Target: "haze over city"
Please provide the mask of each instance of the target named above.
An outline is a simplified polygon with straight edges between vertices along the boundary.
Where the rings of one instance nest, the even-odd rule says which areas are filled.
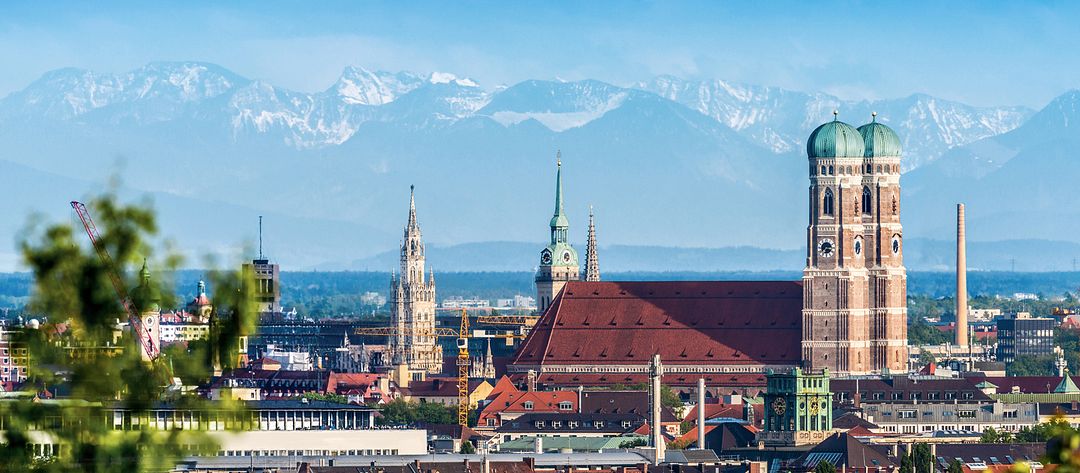
[[[1080,55],[1080,3],[643,1],[635,2],[329,2],[10,2],[0,5],[0,426],[0,471],[397,473],[1056,473],[1080,469],[1080,316],[1080,159]]]

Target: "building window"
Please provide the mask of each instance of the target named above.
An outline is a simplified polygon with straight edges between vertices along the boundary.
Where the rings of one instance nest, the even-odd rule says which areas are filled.
[[[913,419],[917,418],[917,410],[902,410],[898,412],[898,418],[903,419]]]
[[[823,215],[832,216],[834,212],[834,198],[833,193],[831,189],[827,188],[824,194],[822,207],[823,211]]]
[[[531,410],[534,408],[534,404],[532,401],[528,401],[523,403],[523,408],[526,410]]]
[[[559,406],[558,406],[560,410],[571,410],[573,407],[572,403],[567,401],[559,402]]]
[[[555,420],[557,421],[552,421],[551,426],[552,424],[552,428],[560,428],[562,427],[562,423],[563,422]]]
[[[868,186],[864,186],[863,190],[862,201],[862,211],[865,215],[871,213],[872,209],[872,195]]]
[[[958,413],[958,417],[961,418],[975,418],[976,414],[976,410],[959,410]]]

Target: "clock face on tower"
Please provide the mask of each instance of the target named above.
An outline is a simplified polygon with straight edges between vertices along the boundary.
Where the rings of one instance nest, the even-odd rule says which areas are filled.
[[[773,401],[772,406],[773,412],[779,415],[783,415],[786,409],[786,402],[784,398],[777,398]]]
[[[833,256],[835,249],[833,241],[829,238],[825,238],[820,241],[818,245],[818,251],[820,255],[827,258]]]
[[[564,251],[562,255],[562,258],[563,262],[568,263],[571,261],[571,253],[568,251]]]
[[[542,251],[541,256],[541,264],[548,265],[552,263],[552,256],[550,251],[546,249]]]

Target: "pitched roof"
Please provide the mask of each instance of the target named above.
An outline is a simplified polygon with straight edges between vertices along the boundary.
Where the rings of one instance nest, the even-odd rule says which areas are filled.
[[[841,430],[846,430],[850,431],[856,428],[862,428],[867,430],[879,428],[879,426],[866,420],[852,412],[848,412],[841,415],[833,420],[833,428]]]
[[[513,383],[510,378],[504,375],[497,381],[488,397],[490,399],[504,392],[510,391],[515,392],[520,391]]]
[[[481,421],[504,412],[516,413],[535,412],[559,412],[559,404],[563,402],[570,402],[572,406],[570,411],[575,411],[577,406],[577,393],[570,391],[516,391],[512,392],[503,392],[490,401],[482,410],[479,416]],[[531,403],[527,409],[526,403]]]
[[[871,468],[876,471],[879,467],[887,469],[898,466],[889,457],[861,442],[854,437],[845,433],[836,433],[826,439],[795,460],[794,463],[806,469],[812,469],[821,461],[827,461],[833,464],[839,471],[841,466],[858,469],[867,469]]]
[[[582,391],[580,398],[580,411],[584,413],[632,413],[644,416],[651,416],[649,393],[645,391],[621,390],[607,390],[605,391]],[[661,423],[678,422],[678,417],[667,407],[661,409]]]
[[[968,463],[980,461],[990,464],[996,463],[1007,464],[1023,461],[1038,461],[1046,452],[1046,443],[984,444],[979,443],[942,443],[937,445],[936,450],[937,457],[942,458],[949,462],[958,457],[962,459],[962,463]]]
[[[948,399],[944,393],[956,393],[956,399],[977,400],[989,400],[990,398],[975,385],[977,380],[970,378],[926,378],[916,379],[910,378],[906,375],[886,376],[888,377],[832,379],[830,383],[830,390],[834,393],[843,393],[845,399],[853,399],[856,392],[860,393],[863,402],[874,402],[873,396],[878,393],[882,393],[880,401],[886,402],[894,400],[894,394],[900,397],[896,400],[906,400],[917,399],[921,400],[938,399],[943,400]],[[960,393],[968,393],[967,397]],[[911,394],[917,395],[914,399]]]
[[[1010,376],[1006,377],[989,377],[981,378],[994,384],[998,387],[997,393],[1002,394],[1006,394],[1012,392],[1012,387],[1017,387],[1021,393],[1044,393],[1051,392],[1054,387],[1059,385],[1063,381],[1061,377],[1053,376]],[[1077,377],[1069,375],[1069,378],[1075,385]]]
[[[727,418],[744,419],[745,404],[712,404],[706,403],[704,409],[706,419]],[[699,406],[695,405],[684,418],[689,421],[696,422]]]
[[[1061,381],[1054,390],[1054,393],[1080,393],[1080,390],[1070,376],[1063,376]]]
[[[800,362],[802,291],[801,282],[775,281],[750,281],[602,282],[570,281],[535,326],[514,359],[513,365],[534,366],[548,364],[646,364],[654,353],[673,363],[686,364],[796,364]]]
[[[600,387],[605,386],[610,387],[645,384],[649,382],[649,375],[640,373],[614,373],[596,374],[574,373],[543,373],[537,377],[538,385],[550,387],[575,387],[579,386]],[[763,374],[718,373],[704,375],[708,387],[731,388],[734,394],[742,388],[750,386],[763,388],[766,384],[766,379]],[[670,386],[696,386],[699,375],[688,375],[675,373],[663,375],[663,384]],[[525,381],[525,373],[517,373],[510,376],[516,381]]]

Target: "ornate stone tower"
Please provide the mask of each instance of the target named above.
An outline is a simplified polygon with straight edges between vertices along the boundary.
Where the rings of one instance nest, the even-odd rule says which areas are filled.
[[[160,294],[157,288],[151,281],[151,275],[145,260],[139,273],[140,283],[131,294],[132,301],[140,313],[141,325],[151,343],[153,356],[157,356],[161,349],[160,340],[160,321],[161,317]],[[144,359],[148,359],[150,355],[145,348],[140,351]]]
[[[391,324],[397,331],[390,341],[391,363],[395,366],[402,366],[411,372],[438,373],[442,370],[443,355],[441,346],[437,344],[434,334],[435,322],[435,284],[433,271],[425,282],[425,249],[416,215],[413,187],[410,187],[410,210],[400,254],[400,275],[393,275],[391,282]]]
[[[804,372],[797,367],[789,373],[767,373],[767,388],[765,396],[765,426],[758,439],[769,446],[793,446],[819,443],[832,433],[832,394],[829,387],[829,371],[825,370],[815,373]]]
[[[803,339],[802,343],[803,361],[807,367],[817,370],[825,368],[838,373],[865,373],[872,369],[869,335],[869,313],[867,297],[868,272],[865,261],[865,230],[859,199],[861,195],[864,146],[861,134],[853,127],[837,120],[834,111],[834,120],[817,127],[806,142],[810,171],[810,212],[807,236],[807,266],[804,271]]]
[[[567,281],[575,281],[579,279],[579,268],[576,250],[568,242],[568,220],[563,212],[561,172],[561,152],[557,157],[557,176],[555,206],[554,214],[550,221],[550,244],[542,250],[540,256],[540,264],[535,278],[537,290],[537,302],[539,311],[543,313],[550,305]]]
[[[586,281],[600,281],[600,275],[597,252],[597,246],[595,232],[594,218],[592,209],[590,206],[586,253]]]
[[[864,230],[863,246],[867,256],[864,261],[869,273],[870,332],[872,368],[878,370],[904,371],[908,366],[906,288],[906,271],[903,265],[903,243],[900,216],[900,161],[902,152],[901,141],[893,130],[878,121],[874,112],[871,122],[858,128],[863,139],[865,148],[862,171],[862,196],[860,200]]]
[[[899,140],[891,130],[875,121],[858,129],[837,120],[834,113],[834,120],[815,129],[808,139],[810,216],[807,237],[807,266],[804,271],[803,345],[803,363],[813,370],[827,369],[838,374],[857,374],[886,369],[903,371],[906,367],[906,279],[902,261],[902,245],[899,218]]]

